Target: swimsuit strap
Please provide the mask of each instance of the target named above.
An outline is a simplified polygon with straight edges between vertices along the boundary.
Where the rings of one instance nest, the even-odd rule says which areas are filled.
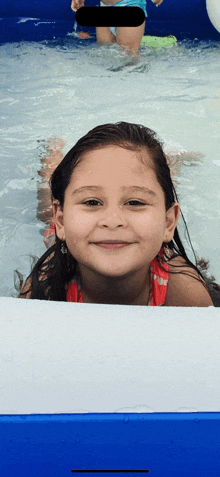
[[[79,272],[77,271],[75,276],[67,286],[67,301],[70,302],[78,302],[83,303],[82,290],[82,286]]]
[[[78,280],[74,279],[69,283],[67,294],[67,301],[70,302],[78,302],[83,303],[83,301],[82,292],[77,283],[77,281]]]
[[[160,264],[160,259],[156,258],[151,262],[150,269],[150,291],[148,305],[151,306],[163,306],[166,300],[167,289],[169,277],[169,263],[164,263]],[[162,256],[162,251],[157,255]]]

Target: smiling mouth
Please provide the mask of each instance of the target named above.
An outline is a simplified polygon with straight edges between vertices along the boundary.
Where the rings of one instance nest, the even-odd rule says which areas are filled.
[[[94,243],[94,244],[103,248],[110,249],[115,249],[124,248],[129,245],[131,245],[131,243],[125,242],[96,242],[98,243]]]

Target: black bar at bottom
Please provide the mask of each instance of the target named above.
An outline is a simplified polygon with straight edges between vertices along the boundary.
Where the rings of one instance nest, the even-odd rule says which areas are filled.
[[[76,469],[70,471],[73,473],[77,473],[76,472],[82,473],[86,473],[90,472],[95,473],[95,472],[99,473],[103,472],[104,473],[126,473],[124,472],[132,473],[149,473],[150,471],[146,469],[147,470],[141,469],[128,469],[124,470],[120,469],[121,470],[117,469],[118,470],[114,469],[113,470],[107,469],[96,469],[98,470],[93,469],[89,470],[89,469],[84,470],[80,469],[81,470],[74,470]]]

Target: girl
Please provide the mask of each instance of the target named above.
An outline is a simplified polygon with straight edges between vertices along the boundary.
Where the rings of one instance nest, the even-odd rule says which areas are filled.
[[[137,27],[120,27],[116,29],[113,27],[96,27],[96,37],[97,41],[101,44],[108,43],[116,43],[128,51],[130,55],[135,54],[138,50],[140,46],[141,41],[144,34],[146,21],[144,21],[143,24]],[[147,16],[146,7],[146,0],[103,0],[100,2],[101,6],[137,6],[143,9],[145,16]],[[84,6],[84,0],[72,0],[71,6],[72,10],[76,12],[80,7]],[[163,0],[151,0],[158,6],[161,4]]]
[[[113,304],[164,306],[212,306],[213,302],[200,272],[187,256],[178,233],[177,224],[180,213],[180,208],[162,147],[154,132],[143,126],[122,122],[115,124],[108,124],[96,127],[79,140],[67,154],[52,174],[51,185],[55,242],[37,262],[20,293],[20,297],[50,300]]]

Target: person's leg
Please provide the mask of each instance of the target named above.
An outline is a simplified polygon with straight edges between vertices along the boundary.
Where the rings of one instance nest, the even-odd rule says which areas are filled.
[[[44,157],[41,157],[42,168],[38,173],[42,178],[42,183],[48,183],[49,180],[52,174],[55,169],[59,164],[63,158],[64,156],[62,150],[64,146],[66,141],[61,137],[55,138],[57,139],[52,138],[49,140],[46,146],[46,153]]]
[[[140,46],[141,41],[144,34],[146,21],[144,21],[143,24],[137,27],[119,27],[117,28],[116,39],[117,44],[121,46],[124,49],[128,50],[129,54],[131,55],[135,54],[138,50]]]
[[[112,33],[108,27],[96,27],[96,39],[98,43],[103,44],[115,43],[116,42],[116,38],[114,34]]]
[[[52,174],[55,169],[60,163],[64,156],[62,150],[66,142],[60,137],[56,139],[51,138],[48,142],[46,148],[46,154],[41,158],[42,168],[38,173],[41,177],[41,181],[38,188],[38,197],[37,218],[41,221],[48,225],[52,217],[52,211],[51,194],[49,184],[49,180]]]

